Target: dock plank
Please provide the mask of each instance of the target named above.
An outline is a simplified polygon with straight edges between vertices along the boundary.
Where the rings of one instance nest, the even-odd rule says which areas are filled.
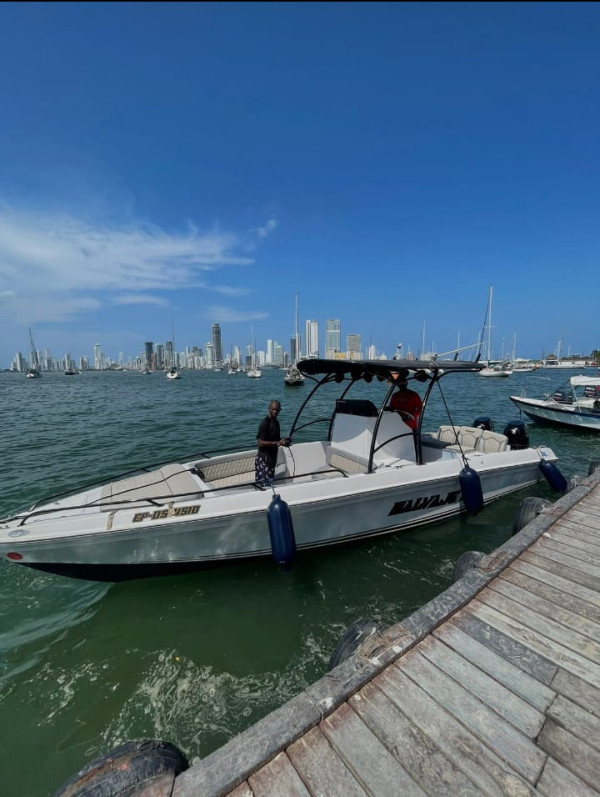
[[[596,592],[600,592],[600,580],[592,576],[572,568],[562,559],[551,556],[543,556],[531,550],[522,553],[521,561],[532,564],[541,569],[545,570],[569,580],[574,583],[578,583]]]
[[[419,728],[374,684],[368,684],[349,700],[352,708],[387,747],[411,776],[428,794],[445,795],[452,797],[457,794],[474,796],[481,794],[481,790],[445,755],[443,750]]]
[[[537,791],[545,797],[555,797],[558,795],[564,795],[567,797],[597,797],[598,792],[590,787],[575,775],[552,758],[548,758],[546,765],[537,785]]]
[[[555,600],[551,601],[519,585],[512,583],[508,577],[499,577],[490,585],[490,589],[518,603],[539,615],[538,620],[542,617],[552,619],[555,623],[565,626],[590,639],[600,643],[600,624],[594,622],[564,606],[564,600],[560,601],[560,596],[555,596]]]
[[[434,665],[467,689],[472,694],[528,737],[536,738],[544,722],[544,713],[538,711],[496,680],[472,664],[461,655],[433,636],[420,643],[417,650]]]
[[[407,714],[425,735],[430,738],[459,769],[480,788],[483,793],[494,797],[499,794],[515,797],[523,797],[534,793],[533,787],[518,775],[516,771],[478,738],[454,716],[442,707],[422,689],[403,673],[400,667],[390,666],[373,681],[400,710]]]
[[[402,671],[445,708],[464,724],[475,735],[530,782],[535,782],[541,770],[545,758],[532,742],[470,692],[467,686],[463,686],[438,668],[422,655],[418,649],[405,654],[402,663]]]
[[[569,611],[600,624],[600,607],[557,588],[551,584],[543,582],[528,576],[513,568],[509,568],[500,575],[494,585],[501,581],[506,581],[539,596],[552,603],[563,607]]]
[[[552,527],[551,531],[545,534],[571,546],[591,551],[600,555],[600,538],[597,532],[596,533],[584,531],[573,523],[567,520],[563,520]]]
[[[564,697],[559,695],[548,711],[547,716],[552,719],[559,725],[587,743],[600,752],[600,719],[584,708]]]
[[[580,573],[588,575],[593,581],[595,589],[600,585],[600,568],[562,551],[559,545],[554,543],[550,540],[544,540],[543,543],[538,542],[534,549],[536,553],[559,564],[567,567],[576,573]]]
[[[587,512],[581,512],[573,511],[558,521],[556,526],[562,528],[589,536],[592,542],[597,538],[598,523],[600,522],[600,517],[597,513]]]
[[[550,685],[557,671],[557,664],[516,639],[478,616],[471,611],[463,610],[455,615],[451,620],[454,624],[526,673],[530,675],[543,684]]]
[[[600,578],[600,567],[596,566],[597,559],[593,552],[588,549],[582,549],[571,544],[562,542],[556,535],[548,533],[541,538],[535,545],[536,551],[545,551],[549,549],[573,559],[578,563],[571,565]]]
[[[295,770],[286,753],[282,752],[254,774],[247,779],[254,797],[271,797],[275,794],[287,795],[285,797],[310,797],[310,793]]]
[[[543,656],[554,662],[554,664],[572,672],[595,687],[600,687],[600,668],[591,661],[566,647],[537,632],[525,627],[519,622],[489,606],[475,599],[469,606],[467,611],[498,629]]]
[[[342,705],[336,711],[321,722],[320,728],[338,754],[366,790],[381,797],[395,797],[400,793],[408,795],[425,795],[423,791],[347,703]]]
[[[287,755],[312,795],[321,795],[342,794],[348,797],[363,797],[367,794],[333,749],[319,728],[313,728],[306,734],[288,748]]]
[[[541,612],[531,610],[521,603],[498,592],[492,588],[488,588],[479,594],[479,600],[487,605],[520,622],[524,627],[538,631],[546,637],[595,662],[600,661],[600,645],[581,633],[578,628],[573,630],[560,622],[552,619],[548,616],[544,616],[544,622],[540,622]],[[540,608],[543,606],[540,598]],[[582,617],[581,622],[585,622]]]
[[[463,631],[451,620],[445,623],[433,632],[433,636],[439,639],[462,655],[466,659],[534,707],[543,713],[555,698],[555,692],[505,658]]]
[[[591,686],[574,674],[560,668],[552,682],[552,689],[558,693],[563,695],[584,708],[595,716],[600,718],[600,690]]]
[[[600,753],[571,733],[558,725],[553,720],[548,720],[545,724],[538,739],[539,746],[588,785],[595,788],[600,774]]]
[[[582,601],[595,607],[600,607],[600,592],[595,591],[577,582],[570,580],[564,576],[536,566],[521,558],[513,562],[509,570],[505,571],[504,576],[508,571],[512,574],[517,572],[532,581],[536,585],[540,583],[554,588],[560,593],[578,598]]]

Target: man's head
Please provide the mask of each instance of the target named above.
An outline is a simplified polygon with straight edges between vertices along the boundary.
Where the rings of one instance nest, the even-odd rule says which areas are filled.
[[[390,381],[397,385],[403,384],[405,388],[407,385],[407,380],[408,372],[405,370],[398,371],[390,371]]]
[[[280,402],[276,400],[272,400],[269,405],[269,415],[272,417],[276,417],[280,413],[281,407]]]

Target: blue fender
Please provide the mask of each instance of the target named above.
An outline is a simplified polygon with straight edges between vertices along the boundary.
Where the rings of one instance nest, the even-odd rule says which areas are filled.
[[[566,479],[560,471],[556,464],[545,459],[541,459],[539,463],[539,467],[551,488],[555,491],[563,493],[567,491],[568,487],[568,483]]]
[[[296,550],[296,544],[291,515],[289,506],[279,495],[275,494],[267,510],[267,514],[272,552],[274,558],[281,566],[288,567],[295,556]]]
[[[469,466],[465,466],[459,474],[459,480],[463,503],[469,514],[475,515],[483,508],[484,504],[483,495],[480,477],[476,471]]]

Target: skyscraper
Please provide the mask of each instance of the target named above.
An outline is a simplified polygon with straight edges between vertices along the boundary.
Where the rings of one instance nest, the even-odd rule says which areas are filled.
[[[325,359],[334,359],[335,353],[341,351],[341,321],[338,319],[330,319],[326,321],[325,330]]]
[[[318,358],[319,354],[318,331],[318,321],[307,320],[305,324],[305,343],[306,347],[305,352],[306,357],[311,358]]]
[[[103,366],[103,356],[101,351],[101,347],[99,343],[95,343],[94,346],[94,367],[98,370],[102,370]]]
[[[150,370],[152,369],[153,342],[145,342],[144,347],[144,368]]]
[[[347,355],[348,359],[361,359],[361,336],[358,334],[351,334],[347,336]]]
[[[223,355],[222,349],[221,332],[219,323],[214,323],[212,326],[212,335],[213,357],[213,367],[222,367]]]

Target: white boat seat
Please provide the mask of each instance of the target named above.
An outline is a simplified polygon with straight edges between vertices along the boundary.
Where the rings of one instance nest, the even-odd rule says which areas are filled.
[[[154,471],[137,475],[108,484],[102,487],[100,501],[103,511],[110,511],[111,505],[125,501],[129,502],[136,500],[151,499],[156,500],[160,504],[169,503],[175,496],[183,496],[191,498],[203,496],[203,482],[178,463],[172,463]]]
[[[216,481],[224,480],[249,473],[252,475],[252,481],[254,480],[255,466],[255,458],[256,454],[254,452],[237,458],[223,461],[199,463],[198,467],[205,482],[210,482],[213,486]],[[237,484],[241,482],[237,480],[231,483]]]
[[[253,452],[237,458],[213,462],[201,462],[197,466],[209,490],[255,483],[255,458],[256,454]]]
[[[462,426],[458,428],[458,443],[447,447],[456,450],[462,450],[463,453],[477,451],[477,446],[483,432],[481,428]]]
[[[341,451],[334,448],[330,448],[327,452],[327,463],[332,467],[340,470],[347,474],[366,473],[368,469],[368,460],[345,451]]]
[[[484,430],[477,442],[476,451],[484,453],[492,453],[506,451],[508,446],[508,439],[505,435],[486,430]]]
[[[446,448],[452,450],[462,451],[463,453],[475,451],[483,433],[482,429],[478,427],[464,426],[457,427],[447,426],[440,426],[437,435],[438,441],[447,443]]]
[[[456,444],[458,441],[458,432],[457,428],[450,425],[441,425],[438,430],[437,435],[437,440],[443,443]]]

